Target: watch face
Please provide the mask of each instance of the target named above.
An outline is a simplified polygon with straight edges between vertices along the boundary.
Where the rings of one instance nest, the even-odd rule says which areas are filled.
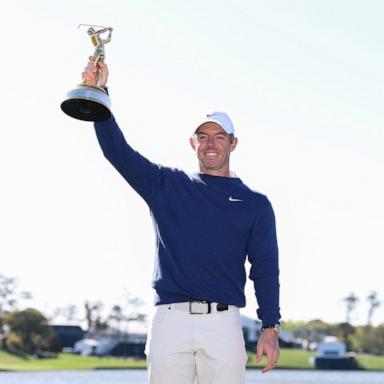
[[[266,329],[272,329],[277,333],[275,334],[280,334],[281,330],[281,328],[280,324],[276,324],[274,325],[262,327],[263,328],[260,330],[264,331]]]

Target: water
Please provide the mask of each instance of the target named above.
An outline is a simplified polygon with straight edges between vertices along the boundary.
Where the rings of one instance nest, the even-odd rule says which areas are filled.
[[[146,384],[146,370],[95,370],[93,371],[78,371],[32,372],[19,373],[9,372],[0,372],[0,384]],[[269,384],[336,384],[340,383],[347,384],[384,384],[384,372],[336,371],[275,370],[263,375],[259,370],[248,370],[246,377],[246,384],[260,383]]]

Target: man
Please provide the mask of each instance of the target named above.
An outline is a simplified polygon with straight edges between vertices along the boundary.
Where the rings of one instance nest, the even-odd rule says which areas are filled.
[[[245,305],[244,287],[246,276],[244,264],[247,256],[251,264],[250,277],[253,281],[259,308],[257,313],[263,324],[262,333],[257,346],[257,361],[260,362],[263,354],[267,354],[267,363],[262,372],[267,372],[275,366],[279,357],[278,335],[280,314],[279,310],[278,253],[273,209],[265,196],[251,190],[237,177],[231,177],[230,166],[230,155],[237,145],[233,124],[225,113],[216,112],[207,116],[195,130],[189,142],[198,157],[200,172],[192,175],[152,163],[128,145],[113,116],[106,121],[95,123],[96,134],[105,156],[132,187],[138,192],[148,205],[154,220],[157,245],[153,282],[156,310],[149,333],[146,348],[150,384],[193,384],[196,378],[199,384],[244,384],[246,356],[238,308]],[[81,77],[88,85],[96,84],[97,69],[92,57]],[[106,87],[109,68],[103,63],[99,63],[101,74],[100,86]]]

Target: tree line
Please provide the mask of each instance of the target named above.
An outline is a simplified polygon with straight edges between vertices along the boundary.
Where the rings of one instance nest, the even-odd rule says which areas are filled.
[[[365,324],[356,326],[352,325],[353,314],[361,300],[352,292],[347,296],[341,299],[345,306],[345,321],[333,324],[325,322],[319,319],[315,319],[307,322],[301,321],[288,321],[283,323],[283,328],[292,332],[295,336],[303,341],[303,346],[309,350],[314,349],[316,345],[324,341],[325,337],[330,336],[334,336],[346,344],[347,350],[352,351],[368,353],[380,355],[384,355],[384,322],[375,327],[372,324],[374,314],[381,304],[377,291],[371,291],[365,299],[368,306],[367,315]]]
[[[42,351],[58,351],[58,340],[50,324],[58,318],[62,318],[66,322],[83,323],[88,334],[99,333],[112,329],[117,336],[128,333],[130,322],[136,321],[143,322],[147,316],[140,310],[143,305],[143,301],[124,290],[118,303],[114,304],[108,311],[101,301],[86,301],[83,306],[83,315],[79,315],[79,308],[72,304],[56,308],[52,316],[48,317],[38,310],[33,308],[19,309],[19,301],[32,299],[31,293],[19,291],[17,287],[17,279],[13,277],[7,277],[0,274],[0,348],[11,352],[31,354]]]
[[[50,324],[57,318],[63,318],[66,322],[77,323],[83,322],[88,333],[99,333],[113,329],[117,336],[128,333],[130,321],[145,321],[146,316],[140,309],[144,303],[138,298],[124,290],[120,301],[107,310],[101,301],[85,301],[83,308],[83,315],[79,315],[79,308],[74,305],[68,305],[56,308],[52,316],[48,317],[34,308],[19,309],[19,301],[31,299],[32,295],[28,292],[19,291],[17,285],[17,279],[13,277],[7,277],[0,274],[0,348],[11,351],[21,351],[29,354],[38,351],[50,351],[57,350],[57,340]],[[345,303],[345,322],[333,324],[317,319],[308,322],[300,321],[288,321],[282,323],[284,329],[292,332],[295,336],[303,341],[303,346],[308,349],[314,349],[317,344],[323,341],[326,336],[334,336],[345,342],[348,350],[384,355],[384,322],[377,326],[372,326],[372,320],[377,309],[381,304],[377,292],[373,291],[366,298],[368,307],[366,324],[357,326],[351,324],[353,314],[360,300],[355,294],[351,293],[341,300]]]

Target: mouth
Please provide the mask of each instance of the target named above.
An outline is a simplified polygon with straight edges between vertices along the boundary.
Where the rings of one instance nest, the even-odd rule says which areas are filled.
[[[206,157],[213,158],[218,156],[219,155],[217,151],[208,151],[204,152],[204,154]]]

